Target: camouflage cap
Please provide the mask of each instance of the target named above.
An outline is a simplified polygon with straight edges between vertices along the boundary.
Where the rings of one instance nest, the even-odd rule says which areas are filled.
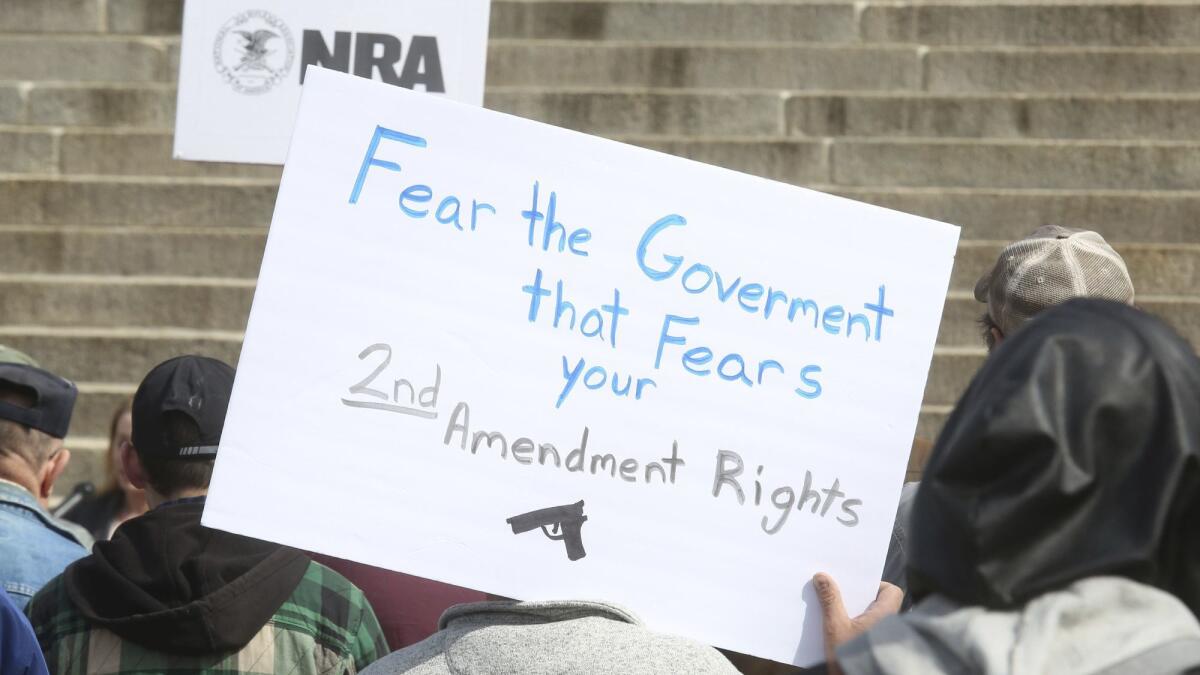
[[[11,363],[39,367],[39,364],[32,358],[26,354],[20,351],[2,344],[0,344],[0,363]]]

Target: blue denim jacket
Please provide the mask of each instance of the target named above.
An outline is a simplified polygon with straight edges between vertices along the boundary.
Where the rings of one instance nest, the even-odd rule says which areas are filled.
[[[85,529],[52,517],[27,490],[13,483],[0,480],[0,581],[17,607],[23,609],[31,597],[46,583],[59,574],[72,562],[87,555],[93,542]]]

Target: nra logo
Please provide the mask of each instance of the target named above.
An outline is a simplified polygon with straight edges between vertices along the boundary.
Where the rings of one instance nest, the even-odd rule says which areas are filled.
[[[250,94],[260,94],[269,91],[285,78],[292,67],[294,59],[294,44],[291,32],[283,21],[273,14],[260,10],[248,10],[232,17],[219,30],[213,48],[213,58],[217,72],[237,93]]]
[[[407,49],[399,37],[382,33],[334,31],[329,42],[321,30],[305,29],[302,33],[299,83],[303,83],[307,67],[315,65],[398,86],[438,93],[446,91],[437,38],[433,36],[413,35]],[[250,95],[265,93],[283,81],[292,70],[295,59],[295,45],[291,31],[279,17],[261,10],[249,10],[232,17],[219,30],[213,48],[214,64],[219,75],[237,92]]]
[[[332,49],[319,30],[303,30],[300,80],[302,84],[308,65],[316,65],[374,80],[376,70],[382,82],[414,90],[419,85],[427,92],[445,93],[445,86],[437,39],[433,36],[414,35],[405,53],[401,39],[392,35],[379,33],[353,33],[340,31],[333,33]]]

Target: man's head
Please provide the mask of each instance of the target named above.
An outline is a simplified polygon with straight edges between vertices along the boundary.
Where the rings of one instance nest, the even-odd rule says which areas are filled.
[[[63,439],[67,434],[78,391],[74,384],[47,371],[22,363],[0,362],[0,477],[20,485],[28,490],[45,505],[56,481],[69,462],[70,453],[63,448]]]
[[[1039,312],[1078,296],[1134,304],[1134,288],[1124,261],[1097,232],[1045,225],[1027,237],[1005,247],[992,270],[980,278],[975,288],[975,298],[988,306],[980,321],[984,339],[990,349],[998,342],[1010,336]]]
[[[148,501],[153,505],[163,501],[207,493],[234,379],[234,368],[218,360],[197,356],[183,356],[166,361],[150,371],[135,393],[132,408],[132,437],[121,451],[126,474],[133,485],[146,490]]]

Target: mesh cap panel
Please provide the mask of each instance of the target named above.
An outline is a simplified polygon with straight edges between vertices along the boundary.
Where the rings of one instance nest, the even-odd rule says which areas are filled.
[[[1047,225],[1029,236],[1006,247],[991,272],[980,279],[975,291],[975,299],[988,304],[988,313],[1006,336],[1010,336],[1032,317],[1044,310],[1076,297],[1090,297],[1132,304],[1134,299],[1134,288],[1124,261],[1098,233]]]

